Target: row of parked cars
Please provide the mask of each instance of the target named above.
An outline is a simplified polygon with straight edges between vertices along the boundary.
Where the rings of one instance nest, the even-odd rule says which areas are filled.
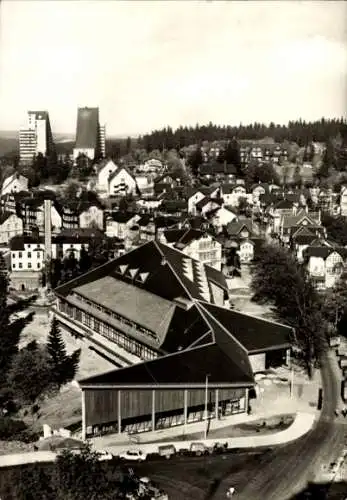
[[[215,453],[224,453],[228,451],[228,443],[215,442],[213,446],[209,447],[201,442],[193,442],[188,449],[181,449],[177,450],[173,444],[162,445],[158,447],[158,451],[155,453],[147,453],[139,449],[134,449],[125,451],[119,454],[119,458],[122,460],[140,462],[144,461],[151,458],[157,458],[161,457],[167,459],[169,459],[175,456],[198,456],[209,455]]]

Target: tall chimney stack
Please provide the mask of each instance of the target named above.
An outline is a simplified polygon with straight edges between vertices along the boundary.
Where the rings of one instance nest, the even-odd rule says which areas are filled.
[[[52,239],[51,216],[51,209],[52,201],[49,199],[44,199],[44,233],[45,255],[45,259],[46,281],[46,286],[49,290],[50,286],[50,264],[52,256]]]

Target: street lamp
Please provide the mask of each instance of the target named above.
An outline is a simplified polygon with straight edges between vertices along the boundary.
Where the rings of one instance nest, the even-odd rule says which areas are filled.
[[[205,441],[207,439],[208,421],[208,381],[210,374],[206,374],[205,383],[205,430],[204,437]]]

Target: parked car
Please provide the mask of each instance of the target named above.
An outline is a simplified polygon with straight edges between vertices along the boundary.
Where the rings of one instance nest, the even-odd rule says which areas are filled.
[[[164,458],[169,459],[173,456],[176,455],[176,449],[174,445],[163,445],[158,447],[158,452],[161,457],[166,457]]]
[[[213,453],[220,454],[225,453],[228,449],[228,444],[227,442],[223,443],[219,442],[215,442],[213,448]]]
[[[196,454],[194,455],[199,456],[206,455],[212,453],[213,450],[209,448],[203,443],[199,442],[194,442],[196,443],[191,443],[190,448],[189,450],[191,454]]]
[[[112,454],[111,453],[104,450],[102,450],[97,452],[98,460],[101,461],[108,461],[113,459],[114,458]]]
[[[119,454],[120,459],[130,461],[135,461],[139,462],[141,461],[145,461],[148,455],[140,450],[128,450]]]

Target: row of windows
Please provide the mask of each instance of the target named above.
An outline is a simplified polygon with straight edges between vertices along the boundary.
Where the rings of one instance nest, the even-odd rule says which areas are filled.
[[[27,263],[27,267],[28,269],[32,269],[32,265],[29,261],[29,263]],[[21,262],[18,263],[18,268],[21,269],[23,268],[23,266]],[[37,269],[40,269],[41,268],[41,264],[39,263],[37,263]],[[16,268],[16,264],[14,262],[12,265],[13,270],[14,269]]]
[[[81,301],[85,303],[89,306],[96,309],[105,314],[130,327],[136,329],[140,333],[151,337],[157,339],[156,334],[147,329],[124,317],[119,314],[109,310],[98,304],[94,303],[91,301],[74,292],[73,295]]]
[[[98,333],[107,338],[128,352],[142,359],[147,360],[153,359],[157,357],[157,353],[146,346],[128,337],[113,327],[74,307],[63,301],[59,301],[59,310],[97,333]]]

